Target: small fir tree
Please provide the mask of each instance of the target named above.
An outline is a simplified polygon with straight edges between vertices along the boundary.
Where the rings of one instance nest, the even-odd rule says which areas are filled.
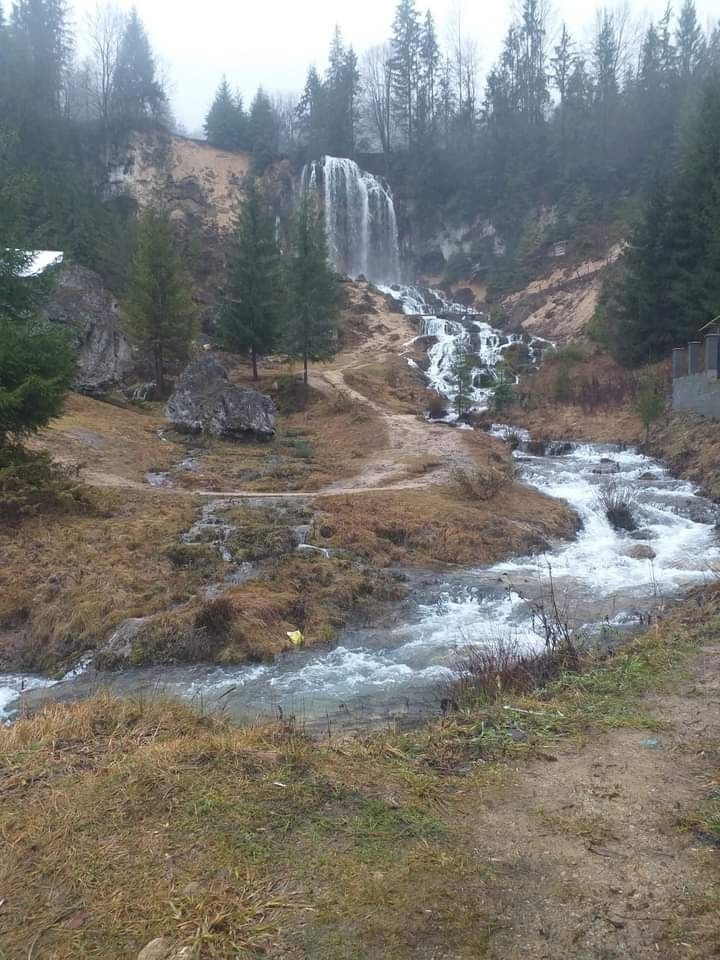
[[[257,357],[270,352],[274,346],[281,316],[281,284],[279,251],[275,238],[275,229],[271,211],[256,179],[252,178],[247,182],[245,198],[237,219],[228,258],[227,275],[227,300],[219,318],[218,339],[224,349],[234,352],[250,352],[254,380],[258,380]]]
[[[289,305],[287,340],[289,355],[303,360],[304,384],[308,384],[308,362],[329,359],[337,351],[339,327],[337,279],[328,262],[327,241],[323,222],[313,197],[307,193],[302,199],[293,219],[292,230],[292,245],[287,274]]]
[[[139,347],[152,362],[157,393],[163,397],[165,386],[165,372],[168,364],[186,360],[195,327],[195,310],[190,291],[182,271],[169,219],[163,211],[149,206],[139,225],[137,245],[133,259],[127,295],[123,304],[123,313],[128,331]]]

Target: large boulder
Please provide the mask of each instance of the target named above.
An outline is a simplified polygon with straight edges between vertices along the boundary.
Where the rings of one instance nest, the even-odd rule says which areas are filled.
[[[100,276],[91,270],[75,265],[65,265],[58,271],[56,284],[42,312],[49,321],[66,326],[77,350],[77,370],[73,387],[80,392],[95,395],[105,394],[122,382],[134,368],[131,344],[120,327],[117,304],[105,287]]]
[[[217,358],[209,354],[192,361],[178,379],[173,392],[166,406],[165,415],[175,428],[182,432],[208,434],[216,437],[239,440],[272,438],[275,431],[275,409],[271,398],[254,390],[241,388],[230,382],[224,368]]]

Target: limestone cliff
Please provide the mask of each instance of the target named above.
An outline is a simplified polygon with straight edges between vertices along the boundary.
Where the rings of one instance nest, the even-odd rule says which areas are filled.
[[[108,172],[108,187],[111,195],[131,197],[142,208],[162,194],[164,200],[169,206],[173,220],[188,224],[198,221],[221,230],[229,225],[242,191],[242,182],[250,167],[249,153],[223,151],[204,142],[171,135],[157,130],[133,134],[127,144],[115,153]]]

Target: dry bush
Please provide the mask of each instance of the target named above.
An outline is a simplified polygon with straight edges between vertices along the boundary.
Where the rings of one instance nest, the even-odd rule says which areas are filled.
[[[430,396],[428,406],[428,417],[432,420],[442,419],[448,414],[448,401],[443,397],[436,393],[432,393]]]
[[[451,470],[451,480],[464,498],[475,500],[488,500],[495,496],[500,490],[512,480],[512,472],[506,464],[493,464],[489,463],[471,470],[456,466]]]
[[[633,492],[628,488],[612,483],[602,487],[597,496],[597,502],[600,508],[604,513],[613,528],[617,531],[632,531],[637,529],[637,523],[634,517],[634,511],[636,504]]]
[[[89,492],[79,480],[79,468],[55,464],[46,452],[31,452],[19,447],[2,447],[0,451],[0,520],[8,524],[18,523],[28,517],[37,515],[79,513],[88,512],[91,507]]]
[[[457,704],[468,705],[478,702],[494,703],[509,694],[526,694],[543,687],[566,673],[578,671],[579,661],[574,646],[546,647],[540,651],[528,650],[512,639],[494,639],[483,645],[475,644],[465,647],[459,652],[455,667],[456,677],[450,682],[446,696]]]

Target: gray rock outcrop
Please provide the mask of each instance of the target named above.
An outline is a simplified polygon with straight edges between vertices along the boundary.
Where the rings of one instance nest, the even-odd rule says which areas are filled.
[[[120,327],[116,301],[104,286],[100,276],[91,270],[75,265],[65,265],[58,271],[56,284],[42,312],[49,321],[60,324],[68,329],[77,350],[77,371],[73,387],[80,392],[92,395],[102,395],[118,385],[132,372],[134,364],[130,342]]]
[[[178,379],[174,390],[166,406],[165,415],[175,428],[182,432],[193,433],[202,433],[221,438],[239,440],[272,438],[275,431],[275,409],[271,398],[254,390],[239,387],[229,381],[226,371],[216,357],[207,354],[191,362]]]

